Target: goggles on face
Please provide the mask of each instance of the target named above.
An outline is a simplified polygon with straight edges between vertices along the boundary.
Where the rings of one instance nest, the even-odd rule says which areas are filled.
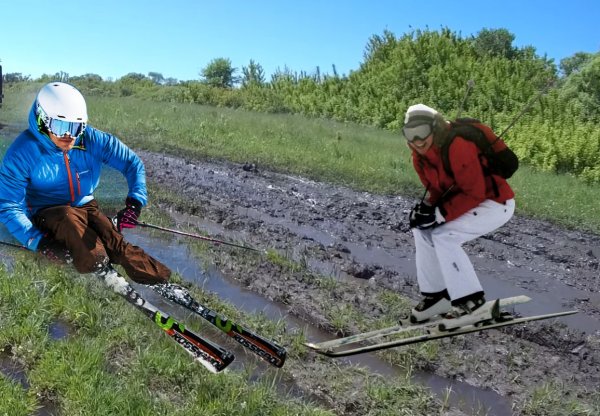
[[[404,136],[408,142],[412,142],[418,140],[423,140],[433,133],[432,124],[420,124],[415,126],[409,127],[411,126],[404,126],[402,130]]]
[[[48,116],[39,105],[37,109],[38,115],[38,125],[40,128],[42,123],[50,132],[57,136],[61,137],[69,133],[71,137],[78,138],[84,131],[86,127],[86,123],[80,122],[71,122],[63,120],[52,118]]]
[[[76,138],[82,133],[85,127],[85,123],[75,122],[68,122],[63,120],[55,119],[50,119],[46,126],[48,130],[57,136],[61,137],[68,133],[73,137]]]

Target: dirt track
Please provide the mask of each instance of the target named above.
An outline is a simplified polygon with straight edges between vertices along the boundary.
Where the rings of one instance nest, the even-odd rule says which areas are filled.
[[[375,195],[262,170],[252,164],[240,165],[185,160],[146,152],[139,152],[146,165],[148,180],[176,191],[193,207],[176,207],[216,225],[214,230],[205,230],[258,247],[272,248],[301,262],[315,272],[355,283],[344,293],[332,293],[330,297],[313,290],[311,285],[293,275],[281,276],[281,270],[265,262],[245,262],[226,255],[219,266],[230,276],[239,280],[246,287],[268,298],[288,304],[294,314],[321,328],[331,329],[330,323],[320,311],[330,302],[348,302],[372,316],[383,313],[375,298],[384,287],[402,293],[414,300],[418,298],[415,275],[413,241],[405,220],[408,211],[415,201],[397,196]],[[472,385],[490,388],[511,399],[518,409],[535,388],[547,383],[556,383],[583,402],[590,402],[600,383],[600,236],[562,229],[545,222],[515,216],[509,223],[494,233],[466,245],[489,298],[526,294],[534,299],[519,312],[536,314],[575,308],[581,311],[572,318],[561,320],[569,326],[537,323],[457,338],[442,343],[450,352],[434,362],[421,362],[421,368],[452,379],[465,380]],[[348,408],[345,397],[311,389],[310,379],[313,366],[306,365],[306,374],[294,374],[299,385],[341,409]]]

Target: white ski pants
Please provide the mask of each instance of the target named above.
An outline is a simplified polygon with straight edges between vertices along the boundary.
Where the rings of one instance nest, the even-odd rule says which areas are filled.
[[[507,222],[513,215],[515,208],[515,200],[511,199],[502,204],[489,199],[457,218],[434,228],[422,230],[414,228],[413,233],[415,241],[416,256],[417,279],[421,293],[435,293],[447,289],[451,300],[458,299],[483,290],[472,264],[462,246],[466,242],[474,239],[495,230]]]

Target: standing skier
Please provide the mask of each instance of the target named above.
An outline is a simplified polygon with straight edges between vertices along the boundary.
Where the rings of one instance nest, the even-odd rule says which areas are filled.
[[[448,173],[444,166],[442,147],[450,138],[451,125],[434,109],[422,104],[409,106],[405,116],[403,133],[412,152],[414,167],[429,196],[427,200],[417,204],[412,210],[409,218],[415,241],[416,253],[417,280],[424,299],[412,310],[411,318],[412,322],[423,322],[437,315],[442,315],[445,327],[449,329],[458,327],[470,322],[488,318],[486,308],[481,308],[485,303],[484,292],[471,262],[463,249],[462,244],[495,230],[504,224],[512,217],[515,207],[514,192],[503,177],[485,172],[481,152],[475,143],[459,136],[454,137],[448,148],[448,159],[452,174]]]
[[[106,274],[112,263],[121,265],[131,279],[139,283],[152,284],[166,282],[172,273],[165,265],[148,255],[140,248],[126,242],[120,233],[122,229],[135,227],[142,208],[147,202],[144,165],[138,156],[114,136],[89,126],[85,99],[75,87],[62,82],[50,82],[40,89],[29,113],[29,128],[20,134],[6,152],[0,171],[0,220],[15,237],[29,249],[53,257],[58,244],[70,251],[77,272]],[[103,164],[110,166],[121,172],[127,180],[129,190],[124,207],[117,215],[117,231],[109,219],[101,212],[93,194],[98,184]]]

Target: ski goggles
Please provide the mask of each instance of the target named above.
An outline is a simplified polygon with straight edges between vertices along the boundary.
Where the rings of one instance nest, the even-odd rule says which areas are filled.
[[[80,122],[71,122],[59,119],[49,117],[42,108],[38,104],[37,109],[38,118],[37,120],[38,126],[40,129],[42,124],[52,133],[57,136],[61,137],[69,133],[71,137],[78,138],[84,131],[86,127],[86,123]]]
[[[431,124],[427,123],[428,124],[420,124],[413,126],[405,125],[402,130],[404,136],[408,142],[413,142],[417,140],[423,140],[433,133],[433,129]]]
[[[61,137],[68,133],[75,138],[82,134],[85,128],[85,123],[77,122],[70,122],[58,119],[50,119],[45,124],[49,131],[55,135]]]

